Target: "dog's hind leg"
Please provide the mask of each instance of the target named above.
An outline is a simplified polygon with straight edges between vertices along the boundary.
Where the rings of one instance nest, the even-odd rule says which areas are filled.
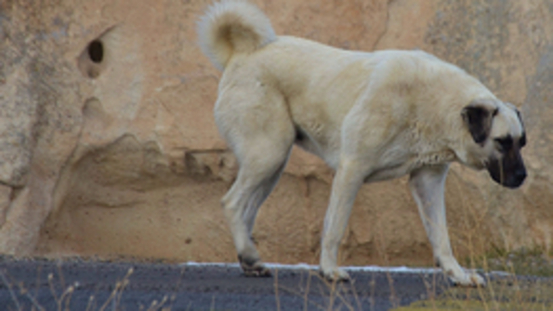
[[[272,175],[265,179],[261,181],[257,188],[254,192],[245,210],[244,209],[243,217],[249,233],[251,236],[259,207],[260,207],[272,191],[276,185],[282,173],[287,162],[287,156],[282,163],[280,167],[278,167]]]
[[[260,257],[252,240],[251,235],[258,209],[268,196],[276,184],[286,164],[290,148],[292,143],[288,149],[279,151],[271,150],[271,146],[268,145],[264,148],[256,149],[260,151],[265,150],[261,153],[251,152],[241,161],[241,166],[236,181],[222,200],[223,207],[232,232],[236,249],[241,266],[245,274],[249,276],[270,276],[269,270],[265,268],[260,259]],[[271,142],[267,140],[263,144],[270,144]]]
[[[269,195],[276,184],[286,164],[295,136],[295,131],[284,104],[275,98],[271,100],[265,100],[263,109],[245,104],[236,104],[234,110],[220,112],[217,120],[221,132],[226,139],[237,158],[239,163],[239,170],[236,180],[221,202],[232,233],[239,261],[246,276],[269,276],[270,272],[263,264],[252,240],[251,235],[258,209]],[[223,122],[230,119],[234,122]]]
[[[484,279],[476,273],[466,273],[453,256],[447,229],[444,195],[445,181],[448,169],[448,165],[436,165],[421,168],[412,172],[410,176],[410,188],[419,210],[420,215],[430,241],[437,264],[442,268],[444,272],[453,283],[457,285],[468,286],[480,286],[485,285]]]

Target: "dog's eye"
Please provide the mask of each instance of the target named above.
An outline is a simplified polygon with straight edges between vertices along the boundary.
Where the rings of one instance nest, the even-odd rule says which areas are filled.
[[[525,146],[526,144],[526,136],[527,135],[523,134],[519,141],[519,145],[521,148]]]
[[[494,140],[498,150],[501,152],[505,152],[511,149],[513,145],[513,141],[511,137],[507,137],[503,138],[497,138]]]

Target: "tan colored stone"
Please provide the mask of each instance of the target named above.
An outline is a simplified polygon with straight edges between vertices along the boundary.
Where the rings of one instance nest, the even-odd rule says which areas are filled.
[[[218,202],[236,176],[237,162],[218,135],[212,114],[220,75],[196,47],[195,22],[210,1],[98,1],[64,0],[28,5],[22,0],[0,2],[0,252],[16,254],[110,256],[126,255],[182,261],[235,261],[234,247]],[[521,190],[507,190],[494,184],[485,172],[474,172],[454,164],[447,182],[448,217],[453,245],[460,258],[481,253],[494,247],[509,249],[538,246],[551,250],[553,219],[553,111],[551,107],[553,78],[553,7],[547,0],[478,2],[462,0],[277,1],[254,1],[269,15],[278,34],[300,36],[347,49],[423,49],[456,64],[482,80],[494,93],[520,107],[527,125],[529,145],[524,151],[530,175]],[[333,174],[320,159],[295,148],[284,176],[260,212],[254,234],[264,261],[317,263],[320,234]],[[432,254],[405,179],[364,186],[359,193],[341,253],[342,264],[432,264]]]

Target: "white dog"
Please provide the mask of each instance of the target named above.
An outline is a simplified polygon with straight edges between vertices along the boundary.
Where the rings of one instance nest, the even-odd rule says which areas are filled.
[[[210,7],[199,22],[199,42],[203,51],[217,68],[223,70],[215,110],[216,123],[220,132],[238,159],[239,169],[237,179],[222,201],[242,268],[246,275],[271,275],[262,262],[251,238],[252,229],[258,209],[278,181],[294,143],[320,157],[336,170],[328,209],[324,223],[320,268],[323,275],[332,280],[349,279],[347,273],[337,267],[337,254],[357,192],[362,184],[410,175],[410,188],[417,204],[438,265],[454,283],[467,286],[486,284],[481,276],[463,270],[452,254],[446,224],[444,200],[444,185],[449,163],[455,161],[475,169],[487,169],[494,181],[512,189],[521,185],[527,175],[519,150],[525,143],[525,132],[519,113],[513,105],[501,101],[476,79],[457,67],[421,51],[379,51],[371,53],[342,50],[296,37],[276,36],[267,17],[255,5],[236,0],[217,3]]]

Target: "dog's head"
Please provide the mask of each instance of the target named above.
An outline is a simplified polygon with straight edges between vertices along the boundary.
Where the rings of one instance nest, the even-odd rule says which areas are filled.
[[[472,137],[471,146],[468,147],[473,167],[481,169],[486,168],[494,181],[506,187],[517,188],[522,184],[527,175],[526,170],[521,154],[521,149],[526,143],[526,136],[524,126],[519,112],[514,105],[491,99],[487,100],[475,100],[463,109],[461,114],[466,128]]]

